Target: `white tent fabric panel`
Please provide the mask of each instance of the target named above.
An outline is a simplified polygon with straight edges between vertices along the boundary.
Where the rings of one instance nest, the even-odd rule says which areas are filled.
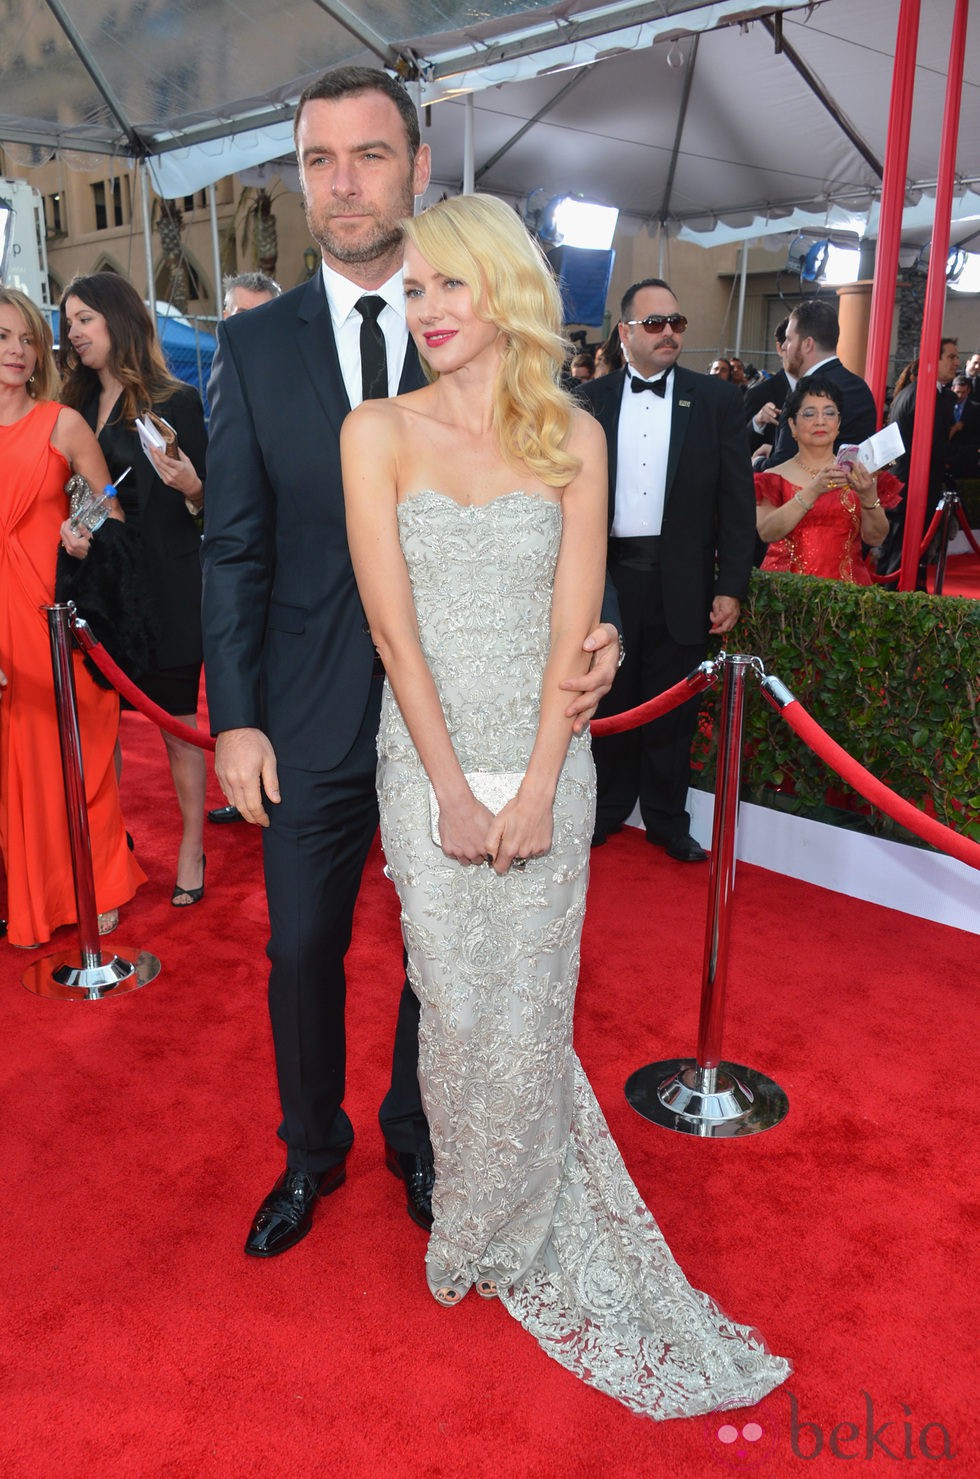
[[[350,61],[401,66],[417,73],[438,185],[461,188],[466,106],[472,107],[477,187],[518,200],[537,187],[614,204],[633,222],[709,243],[827,219],[872,223],[884,155],[899,0],[766,0],[654,0],[598,6],[577,0],[535,5],[532,0],[359,0],[355,6],[326,0],[6,0],[0,19],[0,141],[16,165],[40,164],[56,153],[68,164],[91,168],[94,154],[147,158],[154,186],[167,199],[189,194],[226,175],[292,156],[292,107],[305,82],[330,66]],[[953,0],[923,0],[908,176],[910,205],[926,211],[936,176]],[[969,31],[957,166],[961,189],[957,211],[974,212],[971,188],[980,185],[980,25]],[[792,52],[829,95],[822,102],[793,67]],[[772,18],[778,9],[785,51],[778,52]],[[454,92],[472,86],[471,102]]]

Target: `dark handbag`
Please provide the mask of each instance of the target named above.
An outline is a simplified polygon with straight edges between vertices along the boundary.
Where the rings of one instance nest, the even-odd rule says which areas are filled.
[[[110,518],[93,535],[86,558],[78,559],[70,556],[62,545],[58,549],[55,585],[55,601],[73,602],[79,615],[87,621],[96,640],[102,643],[108,653],[129,676],[134,677],[151,666],[152,628],[140,572],[140,537],[122,521]],[[86,665],[96,683],[107,690],[113,686],[87,657]]]

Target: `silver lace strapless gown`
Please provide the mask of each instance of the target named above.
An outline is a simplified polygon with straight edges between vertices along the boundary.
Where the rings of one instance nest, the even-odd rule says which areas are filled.
[[[434,1224],[426,1260],[430,1289],[495,1277],[505,1306],[561,1365],[643,1414],[663,1419],[752,1404],[788,1377],[790,1364],[767,1353],[757,1333],[730,1322],[707,1296],[689,1286],[628,1174],[572,1046],[572,1025],[594,808],[594,772],[587,735],[573,737],[557,788],[553,850],[518,874],[456,864],[431,840],[428,779],[387,684],[379,738],[381,829],[388,870],[399,892],[411,982],[421,1002],[419,1075],[435,1156]],[[561,505],[516,492],[474,508],[427,490],[398,506],[400,538],[411,580],[423,648],[438,689],[455,749],[464,770],[524,771],[535,739],[542,673],[548,652],[551,591],[562,528]]]

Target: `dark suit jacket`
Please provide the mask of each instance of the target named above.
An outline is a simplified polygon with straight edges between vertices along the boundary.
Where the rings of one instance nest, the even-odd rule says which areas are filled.
[[[339,451],[340,426],[349,409],[321,275],[317,273],[309,282],[260,307],[226,320],[220,327],[209,394],[212,411],[203,555],[205,672],[212,733],[244,726],[264,729],[281,763],[300,770],[326,771],[341,763],[357,735],[369,699],[374,651],[358,595],[348,550]],[[410,340],[399,390],[419,388],[425,380]]]
[[[672,413],[661,551],[665,617],[672,639],[683,644],[700,644],[708,635],[708,614],[715,593],[745,599],[752,567],[755,541],[755,497],[744,427],[744,406],[741,391],[718,378],[697,374],[678,365],[673,374]],[[626,371],[620,370],[583,385],[582,398],[602,425],[607,439],[609,482],[609,524],[611,529],[615,508],[619,416]]]
[[[871,390],[863,379],[850,371],[836,357],[821,367],[817,373],[822,377],[829,379],[839,387],[844,400],[838,440],[843,443],[858,444],[874,434],[877,428],[877,413]],[[798,450],[783,413],[780,419],[772,452],[762,465],[766,468],[777,466],[792,458]]]
[[[98,438],[114,481],[130,466],[131,472],[119,488],[119,502],[129,525],[139,534],[141,575],[152,629],[154,666],[162,668],[182,667],[202,660],[200,532],[180,493],[163,482],[142,449],[135,428],[113,419],[113,411]],[[207,438],[201,399],[197,389],[186,384],[153,409],[175,429],[179,445],[188,456],[200,477],[205,478]],[[81,410],[93,429],[97,422],[98,390]]]
[[[953,419],[953,397],[947,387],[941,391],[937,390],[929,473],[929,491],[937,499],[942,489],[944,467],[950,457],[949,429]],[[891,407],[890,420],[897,425],[906,451],[895,461],[895,474],[907,484],[911,453],[919,383],[918,378],[904,387],[894,399]]]
[[[789,391],[789,384],[785,372],[782,368],[768,379],[748,387],[744,393],[744,409],[749,446],[752,451],[770,441],[770,427],[761,434],[756,432],[752,424],[754,418],[765,404],[771,402],[780,410]]]

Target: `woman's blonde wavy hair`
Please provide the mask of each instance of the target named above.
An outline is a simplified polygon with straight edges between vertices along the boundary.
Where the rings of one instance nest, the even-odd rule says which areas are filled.
[[[493,419],[502,453],[508,461],[521,461],[548,486],[565,486],[579,470],[580,461],[567,450],[574,401],[558,382],[565,356],[560,293],[548,263],[513,209],[495,197],[465,194],[443,201],[401,224],[404,235],[438,274],[461,279],[470,288],[476,316],[499,327],[505,339],[495,388]],[[431,381],[438,377],[422,355],[423,368]]]
[[[0,304],[15,309],[23,318],[34,343],[37,360],[36,368],[26,387],[28,394],[39,402],[49,401],[57,398],[60,388],[60,380],[54,356],[52,333],[48,323],[39,309],[27,296],[15,289],[0,286]]]

